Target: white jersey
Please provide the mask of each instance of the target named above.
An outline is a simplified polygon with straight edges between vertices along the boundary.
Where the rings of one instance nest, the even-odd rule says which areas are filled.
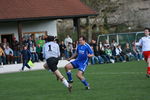
[[[58,58],[60,56],[60,52],[59,45],[57,43],[53,42],[48,42],[44,44],[43,49],[43,56],[46,60],[47,59],[51,57],[55,57]]]
[[[150,36],[147,37],[145,36],[143,37],[139,40],[138,45],[142,46],[142,51],[150,51]]]

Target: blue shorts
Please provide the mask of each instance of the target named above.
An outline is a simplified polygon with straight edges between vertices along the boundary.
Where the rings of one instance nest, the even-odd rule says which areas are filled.
[[[74,69],[77,69],[83,72],[85,71],[88,64],[88,61],[85,61],[83,62],[75,60],[76,61],[72,61],[71,64],[73,65]]]

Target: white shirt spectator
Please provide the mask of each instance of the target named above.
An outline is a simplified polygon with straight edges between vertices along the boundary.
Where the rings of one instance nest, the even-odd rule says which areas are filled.
[[[30,50],[31,53],[36,53],[36,47],[31,47]]]
[[[13,56],[13,50],[10,48],[6,48],[5,50],[5,54],[8,55],[12,54]]]
[[[64,42],[67,47],[69,43],[73,43],[73,40],[68,36],[69,37],[65,38]]]
[[[116,48],[115,51],[116,51],[116,55],[120,55],[120,54],[122,51],[122,49],[120,48]]]

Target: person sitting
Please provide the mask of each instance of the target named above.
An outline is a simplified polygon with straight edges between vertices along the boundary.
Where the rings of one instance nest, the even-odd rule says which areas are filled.
[[[6,59],[6,63],[9,64],[13,63],[13,50],[8,46],[7,45],[5,49]]]
[[[94,56],[91,57],[91,64],[94,64],[92,65],[96,64],[97,61],[99,64],[103,64],[104,63],[104,59],[101,57],[99,52],[97,51],[99,50],[94,50],[92,46],[91,47],[94,52]]]
[[[38,56],[36,52],[36,49],[35,45],[32,45],[32,47],[30,49],[31,54],[32,58],[33,63],[34,62],[38,62]]]
[[[129,43],[126,43],[125,49],[123,50],[125,54],[126,58],[126,61],[130,61],[133,57],[134,59],[134,54],[133,56],[132,51],[130,48]]]
[[[6,56],[4,52],[4,51],[0,45],[0,65],[6,64]]]
[[[115,50],[117,52],[115,53],[117,58],[119,58],[120,61],[125,62],[126,62],[125,59],[125,57],[121,47],[121,45],[118,45]]]
[[[105,46],[105,52],[106,56],[109,60],[109,62],[114,63],[115,61],[115,59],[112,54],[112,50],[111,50],[109,45],[108,44],[106,48]]]

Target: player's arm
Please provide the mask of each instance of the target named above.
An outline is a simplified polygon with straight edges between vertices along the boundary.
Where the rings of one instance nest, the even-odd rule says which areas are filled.
[[[91,47],[89,45],[87,49],[88,49],[88,57],[90,57],[94,56],[94,53]]]
[[[88,57],[93,57],[95,55],[93,54],[88,54]]]
[[[73,54],[68,60],[69,61],[77,56],[77,52]]]
[[[135,44],[137,46],[142,46],[142,39],[140,39],[139,42],[136,43],[135,41]]]

